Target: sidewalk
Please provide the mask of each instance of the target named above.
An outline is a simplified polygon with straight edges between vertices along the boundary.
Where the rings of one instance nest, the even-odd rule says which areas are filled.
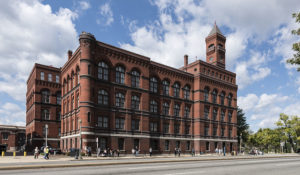
[[[122,164],[153,163],[181,162],[188,161],[198,161],[221,160],[246,159],[276,158],[296,157],[300,159],[300,154],[271,154],[255,156],[251,155],[246,155],[234,156],[228,155],[226,156],[210,155],[206,155],[194,156],[196,157],[186,156],[176,157],[170,155],[166,156],[167,155],[151,156],[153,157],[146,156],[142,156],[136,157],[132,156],[120,157],[87,157],[83,156],[83,160],[75,160],[74,157],[70,157],[57,155],[55,156],[51,156],[49,160],[45,160],[41,155],[39,159],[35,159],[31,156],[23,157],[25,156],[13,157],[0,157],[0,170],[21,169],[44,168],[58,168],[67,167],[90,166],[118,165]]]

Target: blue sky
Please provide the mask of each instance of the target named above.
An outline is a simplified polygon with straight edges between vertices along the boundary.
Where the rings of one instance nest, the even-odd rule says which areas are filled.
[[[226,68],[237,73],[238,93],[238,104],[244,111],[251,129],[255,131],[261,127],[273,127],[281,112],[300,116],[300,73],[296,72],[296,68],[285,63],[286,59],[292,56],[291,46],[293,42],[299,41],[299,37],[290,35],[291,30],[300,27],[290,15],[300,9],[300,3],[296,0],[262,0],[205,0],[201,1],[195,0],[178,1],[174,0],[85,0],[74,1],[48,0],[41,1],[35,0],[11,0],[9,1],[0,1],[0,36],[1,40],[0,47],[0,124],[6,124],[25,125],[26,81],[35,62],[60,67],[67,61],[67,49],[75,50],[78,46],[78,35],[83,31],[91,32],[100,41],[144,55],[158,62],[179,68],[183,65],[183,55],[188,53],[190,62],[199,59],[205,60],[205,40],[215,21],[227,39],[226,44]]]

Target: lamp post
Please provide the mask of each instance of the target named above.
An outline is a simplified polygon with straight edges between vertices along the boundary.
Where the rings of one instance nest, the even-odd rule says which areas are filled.
[[[48,124],[45,125],[46,135],[46,141],[45,145],[47,148],[47,140],[48,128]]]
[[[80,138],[79,142],[80,140],[79,153],[79,159],[82,159],[81,151],[82,147],[82,143],[81,132],[82,128],[81,123],[82,125],[82,121],[83,120],[79,119],[80,129]]]
[[[242,132],[240,135],[240,154],[242,151]]]

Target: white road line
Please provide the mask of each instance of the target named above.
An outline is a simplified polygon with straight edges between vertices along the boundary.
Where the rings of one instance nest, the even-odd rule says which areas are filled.
[[[151,168],[155,169],[158,168],[162,168],[171,167],[169,166],[152,166],[148,167],[139,167],[127,168],[132,170],[136,169],[140,169]]]
[[[178,173],[173,173],[169,174],[171,173],[165,174],[162,175],[185,175],[198,174],[202,174],[206,172],[204,171],[196,171],[192,172],[188,172]]]

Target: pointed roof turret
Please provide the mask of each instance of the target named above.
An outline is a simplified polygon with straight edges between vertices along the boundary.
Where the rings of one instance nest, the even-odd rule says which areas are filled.
[[[208,36],[214,35],[214,34],[218,33],[223,36],[224,36],[216,24],[216,21],[212,30],[211,30]]]

